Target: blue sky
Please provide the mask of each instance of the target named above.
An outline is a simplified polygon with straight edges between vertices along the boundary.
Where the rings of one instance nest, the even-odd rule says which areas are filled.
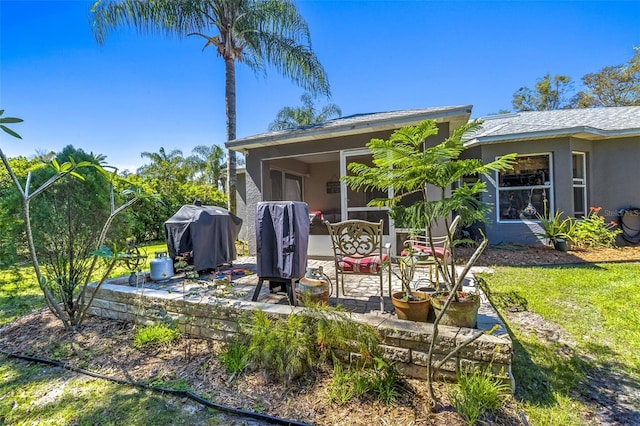
[[[302,0],[295,2],[310,26],[314,50],[327,70],[333,94],[332,101],[342,107],[343,115],[450,105],[473,104],[473,118],[511,108],[512,94],[521,86],[531,86],[546,73],[570,75],[578,89],[582,75],[625,62],[634,55],[633,46],[640,46],[640,2],[554,1],[513,2],[357,1]],[[32,156],[38,151],[60,150],[69,143],[88,152],[105,154],[110,164],[133,171],[145,162],[140,152],[179,149],[187,156],[195,145],[225,145],[224,66],[211,47],[203,51],[201,38],[169,39],[162,36],[141,36],[126,28],[110,35],[103,46],[98,45],[89,29],[88,14],[91,1],[0,1],[0,108],[6,110],[5,115],[22,117],[26,122],[14,127],[23,137],[22,142],[0,134],[0,147],[10,157],[19,155]],[[264,132],[281,107],[298,105],[302,90],[272,71],[265,76],[256,76],[241,64],[237,69],[237,136],[242,137]],[[316,105],[327,103],[321,98]]]

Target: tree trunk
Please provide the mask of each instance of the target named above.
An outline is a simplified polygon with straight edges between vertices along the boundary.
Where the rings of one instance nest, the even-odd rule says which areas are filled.
[[[227,140],[230,141],[236,139],[236,90],[235,67],[235,63],[233,58],[225,58],[225,102],[226,110]],[[227,150],[227,182],[228,204],[228,209],[231,213],[236,214],[237,208],[236,185],[237,187],[236,158],[236,152],[231,150]]]

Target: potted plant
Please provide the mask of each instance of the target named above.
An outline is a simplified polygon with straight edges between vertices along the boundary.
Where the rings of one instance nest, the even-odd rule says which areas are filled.
[[[394,132],[388,140],[372,139],[367,145],[373,156],[373,165],[350,163],[347,168],[354,174],[341,178],[354,189],[371,189],[383,191],[393,188],[394,197],[371,200],[368,206],[389,207],[391,218],[402,217],[403,222],[415,231],[425,231],[433,253],[437,253],[433,237],[435,226],[444,224],[450,255],[442,258],[434,256],[435,266],[444,282],[447,292],[431,298],[432,305],[438,299],[443,300],[441,314],[436,317],[436,323],[441,320],[449,306],[458,304],[474,298],[462,291],[462,282],[471,267],[486,246],[486,238],[478,247],[461,274],[457,273],[455,265],[456,226],[450,227],[455,212],[460,217],[459,225],[470,225],[476,222],[485,222],[491,205],[480,200],[480,194],[486,191],[486,183],[477,179],[474,183],[458,185],[464,177],[468,183],[470,177],[483,175],[511,168],[517,154],[508,154],[486,165],[482,160],[470,158],[464,159],[460,157],[465,149],[463,141],[465,134],[477,130],[481,124],[478,120],[462,126],[442,142],[433,146],[425,146],[425,140],[438,133],[436,120],[425,120],[417,125],[404,127]],[[405,285],[404,297],[408,298],[412,293]],[[405,200],[414,200],[409,206]]]
[[[551,217],[547,214],[542,215],[538,214],[537,217],[543,232],[538,232],[534,234],[541,238],[547,239],[549,243],[552,243],[555,249],[561,251],[567,251],[569,248],[569,244],[574,240],[576,226],[574,220],[570,217],[563,218],[564,212],[556,211],[554,215]]]
[[[413,290],[411,287],[417,258],[411,254],[398,260],[399,270],[399,274],[392,270],[392,271],[400,280],[403,286],[403,291],[392,293],[391,298],[398,319],[408,320],[418,322],[427,322],[428,315],[430,307],[430,295],[424,292]],[[391,264],[386,266],[391,268]]]

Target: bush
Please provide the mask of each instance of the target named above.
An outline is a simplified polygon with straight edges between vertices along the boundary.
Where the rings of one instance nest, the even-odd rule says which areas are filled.
[[[573,240],[580,247],[593,248],[616,247],[616,236],[622,232],[615,222],[605,223],[604,216],[598,215],[602,207],[590,207],[588,215],[584,216],[576,223],[575,227]]]
[[[137,330],[134,336],[134,345],[137,347],[142,347],[148,345],[162,344],[174,342],[180,336],[180,332],[174,327],[169,326],[165,324],[152,324]]]
[[[556,211],[552,218],[546,214],[542,215],[538,214],[537,217],[543,230],[543,233],[534,233],[539,237],[548,239],[551,242],[560,239],[569,240],[573,241],[575,238],[575,233],[576,227],[574,218],[568,217],[563,217],[565,212]]]
[[[328,392],[328,399],[330,403],[335,402],[341,405],[345,404],[354,398],[359,398],[365,395],[371,395],[388,405],[393,404],[400,395],[403,389],[401,380],[398,371],[395,366],[388,364],[381,358],[375,357],[375,368],[360,366],[350,367],[345,370],[338,360],[334,360],[334,364],[333,377]]]
[[[491,411],[499,409],[502,405],[509,390],[509,386],[491,375],[490,371],[486,370],[475,370],[472,372],[463,372],[458,375],[458,388],[450,394],[450,399],[452,404],[456,410],[463,418],[469,426],[473,426],[481,415],[488,410]]]
[[[225,349],[217,356],[226,372],[230,374],[238,374],[243,372],[246,368],[248,364],[248,349],[247,345],[239,341],[234,341],[227,344]]]
[[[286,319],[270,317],[262,311],[258,311],[250,318],[241,320],[241,329],[248,337],[249,344],[248,355],[249,361],[252,366],[263,371],[265,375],[281,381],[289,382],[329,360],[336,358],[336,351],[360,353],[363,360],[369,360],[379,354],[379,338],[375,330],[370,326],[355,322],[341,309],[311,304],[305,308],[305,315],[291,313]]]

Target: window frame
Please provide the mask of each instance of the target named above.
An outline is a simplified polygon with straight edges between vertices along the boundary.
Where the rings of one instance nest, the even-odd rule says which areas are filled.
[[[274,181],[272,174],[274,172],[280,173],[280,184],[282,196],[281,198],[284,198],[286,191],[286,184],[287,176],[295,177],[296,179],[300,179],[301,186],[300,188],[301,196],[301,200],[274,200],[273,188],[271,190],[270,199],[269,201],[305,201],[305,175],[300,173],[291,172],[291,171],[275,167],[270,167],[269,171],[269,175],[271,182],[271,189],[273,187]]]
[[[542,185],[531,185],[504,187],[500,187],[500,172],[496,171],[494,175],[495,181],[495,217],[496,223],[503,224],[520,224],[526,221],[540,222],[536,217],[524,219],[520,218],[516,219],[505,219],[501,218],[500,195],[502,191],[530,191],[533,189],[546,189],[548,206],[547,204],[548,213],[552,215],[555,210],[554,199],[554,179],[553,156],[553,152],[536,152],[534,153],[520,154],[515,158],[546,156],[548,159],[549,171],[549,180]],[[544,214],[544,212],[537,212],[540,214]],[[497,155],[496,159],[501,158]]]
[[[586,216],[588,211],[587,208],[588,203],[587,196],[587,187],[588,183],[587,174],[587,153],[584,151],[572,151],[572,179],[573,209],[573,213],[574,217],[579,217]],[[573,172],[573,162],[574,156],[582,156],[581,160],[583,176],[582,178],[576,177]],[[582,211],[578,210],[576,204],[575,192],[576,188],[581,188],[583,201]]]

